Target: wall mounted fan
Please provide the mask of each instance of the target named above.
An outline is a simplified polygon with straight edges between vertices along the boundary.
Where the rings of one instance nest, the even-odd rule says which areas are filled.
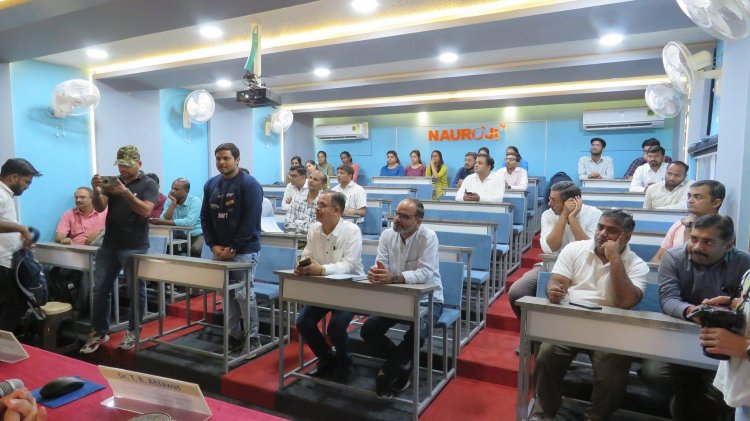
[[[100,101],[100,93],[97,87],[92,83],[86,80],[78,79],[71,79],[58,84],[53,90],[50,110],[53,117],[60,119],[70,116],[76,116],[83,115],[87,113],[98,105]]]
[[[676,0],[680,7],[687,16],[699,27],[711,35],[728,41],[741,39],[747,36],[750,31],[750,0]]]
[[[267,120],[265,127],[266,136],[270,136],[271,132],[278,134],[282,133],[289,129],[293,122],[293,112],[286,109],[282,109],[272,114]]]
[[[205,90],[197,90],[189,93],[184,102],[183,109],[183,127],[188,130],[192,125],[194,123],[198,124],[207,122],[213,115],[215,108],[215,102],[213,96]]]
[[[648,106],[654,113],[666,118],[671,118],[677,116],[680,112],[685,103],[685,98],[683,94],[678,91],[670,84],[655,84],[647,86],[645,93],[645,99]]]

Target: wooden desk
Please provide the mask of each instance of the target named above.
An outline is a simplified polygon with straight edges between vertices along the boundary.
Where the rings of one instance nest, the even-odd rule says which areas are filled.
[[[632,180],[624,179],[581,179],[581,186],[587,188],[606,189],[610,189],[618,191],[628,191]]]
[[[547,342],[581,348],[611,352],[641,358],[661,360],[673,363],[709,369],[715,369],[718,365],[718,361],[704,356],[698,341],[699,325],[671,317],[661,313],[625,310],[612,307],[605,307],[601,310],[589,310],[568,305],[560,305],[550,304],[546,298],[530,297],[523,297],[516,302],[522,308],[521,327],[521,344],[519,350],[519,370],[517,400],[517,420],[526,420],[528,416],[528,398],[531,385],[531,368],[530,345],[531,341]]]
[[[263,245],[281,247],[296,249],[300,249],[299,245],[301,241],[306,241],[306,235],[290,233],[269,233],[263,232],[260,238],[262,247]]]
[[[242,262],[217,261],[191,257],[162,254],[136,254],[134,271],[137,279],[158,282],[159,286],[159,335],[142,340],[153,342],[223,360],[223,371],[227,372],[229,367],[240,364],[251,354],[247,352],[249,341],[249,326],[245,326],[245,336],[246,346],[239,356],[230,358],[228,351],[228,295],[230,291],[246,287],[248,292],[252,281],[247,278],[247,271],[255,264]],[[225,308],[223,312],[223,323],[221,327],[223,334],[223,353],[219,354],[169,342],[159,340],[160,337],[188,328],[196,324],[211,325],[206,321],[207,301],[204,294],[204,319],[194,322],[190,321],[190,300],[187,300],[187,325],[165,332],[163,328],[163,320],[165,313],[164,283],[170,283],[190,288],[198,288],[213,291],[222,298]],[[135,317],[136,351],[140,350],[140,321]],[[234,279],[241,278],[245,281],[230,283],[230,274],[235,274]],[[138,308],[138,294],[134,296],[134,308]],[[249,314],[249,300],[246,304],[247,310],[244,314]],[[254,350],[253,355],[258,353]]]
[[[193,226],[161,225],[149,224],[149,235],[151,236],[166,237],[169,254],[174,255],[174,245],[185,243],[187,244],[187,253],[189,256],[191,245],[191,238],[190,233],[194,228]],[[186,240],[175,240],[174,235],[175,232],[184,232],[186,236]]]
[[[419,350],[420,334],[418,326],[421,312],[420,300],[423,296],[428,295],[428,302],[426,318],[428,322],[427,344],[428,348],[427,367],[427,384],[432,386],[432,338],[433,334],[432,315],[433,293],[437,286],[418,284],[377,285],[367,282],[358,282],[347,280],[331,280],[324,277],[295,275],[292,270],[275,271],[279,277],[280,299],[280,311],[279,327],[283,333],[286,328],[287,311],[283,311],[284,305],[293,302],[327,308],[343,310],[392,318],[414,323],[414,333],[412,399],[392,398],[395,400],[411,404],[413,420],[417,420],[419,414],[448,381],[444,380],[430,390],[425,398],[420,401],[419,388]],[[285,388],[285,380],[292,378],[303,378],[338,388],[374,396],[371,390],[352,389],[348,386],[312,377],[301,372],[308,366],[303,363],[302,348],[300,347],[300,362],[297,367],[287,373],[284,366],[284,346],[279,346],[279,383],[281,388]]]

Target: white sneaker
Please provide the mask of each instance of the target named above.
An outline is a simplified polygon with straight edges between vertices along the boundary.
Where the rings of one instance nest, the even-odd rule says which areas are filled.
[[[107,334],[101,335],[94,332],[91,332],[88,337],[86,342],[79,352],[82,354],[89,354],[94,352],[98,349],[100,345],[106,342],[110,339]]]
[[[135,346],[135,335],[134,331],[129,330],[127,331],[126,331],[125,335],[119,345],[118,348],[122,350],[130,350],[134,348]]]

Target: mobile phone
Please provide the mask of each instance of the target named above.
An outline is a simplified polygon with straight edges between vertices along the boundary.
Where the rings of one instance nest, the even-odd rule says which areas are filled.
[[[577,301],[572,301],[572,300],[568,303],[571,305],[581,307],[586,309],[595,310],[600,310],[603,308],[600,305],[586,301],[581,300]]]
[[[298,262],[298,267],[304,267],[309,266],[312,262],[310,258],[309,257],[304,259],[303,259]]]
[[[100,177],[102,181],[102,186],[106,186],[109,187],[117,185],[117,176],[100,176]]]

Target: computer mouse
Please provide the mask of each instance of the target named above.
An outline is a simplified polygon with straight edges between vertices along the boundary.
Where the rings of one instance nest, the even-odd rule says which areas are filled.
[[[39,390],[40,395],[46,399],[53,399],[81,388],[85,383],[83,380],[77,377],[69,376],[60,377],[49,382]]]

